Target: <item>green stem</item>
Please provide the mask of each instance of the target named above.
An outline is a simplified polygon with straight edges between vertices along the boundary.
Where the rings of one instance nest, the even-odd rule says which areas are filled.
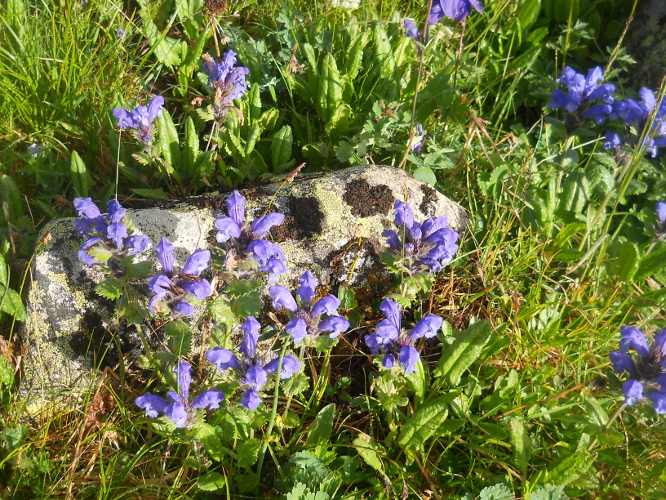
[[[272,411],[271,413],[267,430],[265,434],[257,465],[257,476],[260,478],[266,451],[268,447],[268,441],[273,429],[277,412],[279,395],[279,388],[280,376],[284,357],[288,344],[286,340],[280,354],[276,374],[274,396]]]

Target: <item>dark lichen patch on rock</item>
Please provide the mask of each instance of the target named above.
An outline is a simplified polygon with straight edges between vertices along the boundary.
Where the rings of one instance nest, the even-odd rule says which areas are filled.
[[[347,183],[343,197],[345,202],[352,207],[351,211],[353,215],[360,217],[368,217],[380,214],[385,215],[393,208],[394,200],[393,192],[388,186],[384,185],[370,186],[366,179],[358,178]]]
[[[436,190],[430,186],[424,184],[420,188],[423,194],[423,198],[421,204],[418,206],[422,213],[428,217],[433,217],[435,213],[436,207],[436,203],[438,199]]]
[[[287,240],[301,240],[311,238],[322,232],[322,222],[324,215],[321,210],[319,201],[314,197],[303,197],[289,196],[287,199],[288,214],[286,214],[283,223],[279,226],[272,228],[271,233],[277,242],[281,242]]]

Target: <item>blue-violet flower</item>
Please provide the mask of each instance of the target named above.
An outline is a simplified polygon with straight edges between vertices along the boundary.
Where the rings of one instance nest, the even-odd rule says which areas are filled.
[[[610,116],[611,119],[621,118],[626,126],[632,126],[640,127],[646,122],[657,106],[657,100],[653,91],[645,87],[640,89],[639,94],[639,101],[629,98],[622,101],[615,102],[613,112]],[[661,104],[657,110],[651,128],[649,136],[645,140],[644,147],[650,153],[653,158],[657,156],[657,148],[666,146],[666,100],[662,100]]]
[[[613,351],[609,355],[615,370],[618,374],[626,371],[629,375],[630,379],[623,384],[623,389],[626,404],[632,406],[645,396],[646,389],[654,389],[646,395],[652,401],[655,412],[659,414],[666,413],[666,328],[655,335],[652,345],[648,347],[647,341],[643,333],[636,327],[622,326],[620,330],[621,336],[620,351]],[[633,357],[629,354],[630,349],[638,354]],[[659,389],[655,389],[658,384]]]
[[[462,23],[471,12],[473,8],[482,14],[483,12],[483,4],[477,0],[433,0],[432,6],[428,20],[430,24],[436,24],[442,17],[446,17],[450,19],[454,20],[458,23]]]
[[[209,76],[208,83],[213,93],[213,115],[216,121],[223,120],[227,115],[230,109],[235,109],[240,115],[240,110],[234,106],[233,101],[242,97],[245,93],[247,89],[247,84],[246,77],[249,73],[249,69],[241,66],[234,67],[237,60],[235,51],[229,50],[225,55],[222,61],[218,63],[213,59],[208,56],[208,60],[203,64],[203,72]]]
[[[148,106],[139,106],[133,109],[131,112],[123,108],[114,108],[112,111],[113,116],[117,119],[117,124],[121,129],[134,128],[137,139],[145,145],[150,145],[153,135],[153,130],[152,126],[153,122],[161,113],[164,106],[164,99],[161,95],[150,100]]]
[[[428,219],[421,224],[415,221],[412,209],[409,203],[405,203],[400,200],[396,200],[394,206],[395,224],[398,228],[398,232],[391,230],[386,230],[381,234],[386,237],[390,249],[399,253],[403,252],[408,262],[406,266],[410,273],[418,272],[426,266],[431,274],[439,271],[450,262],[458,249],[457,241],[458,235],[448,224],[447,216],[442,216]]]
[[[340,302],[334,295],[327,295],[314,302],[317,280],[308,269],[299,279],[299,287],[296,291],[298,302],[294,298],[289,290],[282,286],[270,286],[269,292],[273,300],[273,306],[276,311],[286,310],[290,320],[285,329],[291,335],[293,342],[297,344],[306,339],[309,345],[321,332],[329,332],[329,338],[335,338],[348,329],[350,325],[347,319],[339,315],[338,310]]]
[[[122,263],[123,258],[144,252],[151,243],[150,239],[145,235],[135,235],[133,226],[126,216],[126,210],[115,200],[109,200],[107,207],[107,212],[104,216],[90,198],[76,198],[73,203],[81,219],[77,219],[73,222],[75,227],[86,239],[78,251],[78,257],[89,267],[97,263],[108,265],[115,274],[122,275],[125,271],[125,267]]]
[[[269,273],[268,282],[275,283],[280,275],[287,271],[286,259],[282,250],[277,244],[264,239],[272,227],[280,225],[284,219],[284,214],[273,212],[255,219],[250,225],[245,222],[245,199],[238,191],[234,191],[226,203],[229,215],[219,217],[214,224],[218,230],[216,238],[218,242],[227,243],[228,249],[226,255],[225,264],[226,270],[235,271],[241,276],[251,272],[255,269]]]
[[[398,304],[387,298],[382,301],[380,308],[386,318],[378,323],[376,333],[367,335],[364,340],[374,355],[384,353],[382,364],[385,369],[392,369],[397,359],[402,365],[406,374],[416,370],[416,365],[420,358],[420,354],[414,347],[415,341],[422,337],[429,338],[435,337],[443,322],[443,318],[430,313],[422,318],[414,327],[409,334],[401,328],[401,312]]]
[[[162,397],[149,392],[137,398],[135,402],[140,408],[145,410],[148,417],[156,419],[161,412],[174,423],[177,428],[189,427],[195,422],[197,409],[217,409],[226,396],[223,392],[216,389],[205,391],[200,394],[190,404],[189,393],[191,381],[191,366],[186,362],[181,360],[174,371],[178,385],[178,391],[168,391],[169,402]]]
[[[161,312],[164,303],[173,315],[190,315],[194,312],[194,308],[186,299],[192,296],[200,301],[213,294],[210,283],[205,279],[198,278],[200,274],[208,265],[210,258],[210,251],[198,249],[188,258],[180,273],[174,273],[174,247],[166,238],[162,238],[161,242],[157,245],[156,250],[163,273],[150,279],[149,286],[155,293],[149,302],[148,306],[151,313]]]
[[[223,371],[230,369],[234,370],[237,376],[241,387],[244,391],[241,401],[242,406],[249,410],[255,410],[261,402],[260,392],[268,380],[268,374],[277,372],[279,357],[269,360],[264,357],[256,355],[260,325],[254,317],[248,316],[241,328],[243,332],[243,337],[239,350],[239,356],[235,355],[232,351],[219,347],[206,351],[205,355],[208,359],[218,370]],[[292,355],[283,356],[280,379],[287,379],[300,370],[302,364]]]

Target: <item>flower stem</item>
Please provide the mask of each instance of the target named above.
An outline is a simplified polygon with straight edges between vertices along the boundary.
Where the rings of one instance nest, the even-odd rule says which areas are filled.
[[[277,411],[279,395],[279,385],[284,356],[288,345],[286,340],[280,353],[276,375],[273,405],[267,429],[264,438],[257,465],[257,476],[260,478],[266,451],[268,447],[268,440],[271,435],[275,422]]]

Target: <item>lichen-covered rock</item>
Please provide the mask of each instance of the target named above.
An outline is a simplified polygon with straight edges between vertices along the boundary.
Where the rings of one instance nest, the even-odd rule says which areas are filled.
[[[637,89],[646,86],[657,92],[666,73],[666,32],[663,27],[666,22],[666,2],[662,0],[646,0],[640,1],[625,41],[625,46],[629,54],[636,60],[637,64],[631,66],[629,77],[631,85]]]
[[[446,214],[452,227],[461,234],[469,222],[464,210],[431,187],[412,178],[401,170],[384,166],[362,166],[325,174],[302,175],[291,183],[279,182],[243,191],[248,217],[260,216],[268,210],[285,214],[283,225],[272,229],[271,236],[283,249],[290,267],[288,272],[280,277],[279,283],[291,288],[304,270],[311,270],[332,292],[341,284],[356,286],[366,283],[372,273],[381,274],[380,254],[387,247],[381,231],[393,227],[393,206],[396,199],[408,200],[413,206],[416,221]],[[34,403],[33,411],[45,401],[89,388],[95,379],[95,369],[116,365],[120,359],[132,359],[142,353],[144,340],[153,349],[159,349],[165,342],[159,335],[160,320],[146,319],[140,330],[114,321],[114,303],[99,296],[93,289],[105,276],[96,266],[88,268],[77,258],[77,251],[83,240],[70,219],[57,220],[46,227],[52,238],[34,258],[32,284],[28,298],[28,318],[21,337],[26,349],[21,386],[21,395]],[[227,214],[225,203],[229,194],[211,194],[185,200],[179,203],[160,203],[157,207],[128,211],[138,233],[149,235],[154,245],[136,260],[156,260],[154,246],[165,236],[174,246],[178,269],[196,248],[214,250],[216,244],[214,222],[218,216]],[[152,292],[142,283],[129,299],[144,307]],[[186,320],[195,326],[205,305],[200,304],[196,313]],[[207,270],[201,276],[212,280],[212,270]]]

